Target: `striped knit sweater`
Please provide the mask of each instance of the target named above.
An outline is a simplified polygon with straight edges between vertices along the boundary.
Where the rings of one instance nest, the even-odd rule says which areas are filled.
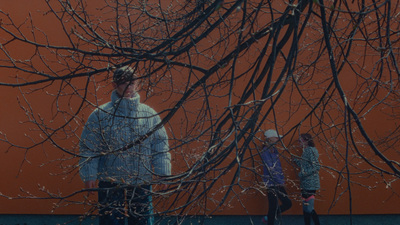
[[[138,184],[148,184],[154,175],[164,176],[171,174],[170,154],[169,152],[168,138],[164,127],[157,130],[147,138],[127,149],[123,148],[134,143],[150,131],[161,122],[160,118],[152,108],[144,104],[140,103],[140,97],[137,93],[133,98],[120,98],[114,90],[111,96],[111,102],[102,105],[90,115],[81,135],[80,144],[80,153],[82,157],[80,160],[80,175],[83,181],[98,180],[131,185]]]

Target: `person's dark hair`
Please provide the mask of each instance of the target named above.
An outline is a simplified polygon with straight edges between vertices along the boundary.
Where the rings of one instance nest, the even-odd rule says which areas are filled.
[[[313,140],[311,135],[308,133],[304,133],[299,136],[307,143],[307,146],[314,147],[315,147],[315,144]]]
[[[122,84],[128,81],[130,81],[134,82],[135,75],[134,71],[131,67],[127,66],[123,66],[125,67],[121,67],[117,69],[116,69],[113,75],[113,82],[119,85],[120,84]]]

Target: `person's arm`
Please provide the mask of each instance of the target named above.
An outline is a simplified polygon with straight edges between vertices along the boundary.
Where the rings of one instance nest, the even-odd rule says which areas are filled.
[[[96,188],[96,180],[92,180],[84,182],[85,186],[85,189],[92,189]],[[89,194],[93,194],[93,191],[89,191]]]
[[[86,124],[82,132],[79,145],[80,147],[80,155],[81,157],[79,163],[80,168],[79,170],[80,176],[82,180],[85,184],[85,188],[94,188],[97,179],[98,165],[98,151],[100,148],[100,144],[101,142],[99,132],[100,132],[99,120],[97,119],[97,115],[95,112],[90,115]]]
[[[292,161],[299,167],[301,168],[301,159],[302,161],[301,157],[300,157],[296,155],[292,154],[291,157]]]
[[[164,127],[161,127],[161,128],[154,132],[151,144],[152,156],[152,163],[154,170],[155,174],[161,176],[166,176],[171,175],[171,156],[169,152],[169,148],[168,137],[166,131]],[[159,116],[155,116],[154,119],[154,125],[155,125],[161,122],[161,120]]]
[[[94,180],[90,180],[92,181],[86,181],[85,184],[85,188],[87,189],[91,189],[96,187],[96,181]]]

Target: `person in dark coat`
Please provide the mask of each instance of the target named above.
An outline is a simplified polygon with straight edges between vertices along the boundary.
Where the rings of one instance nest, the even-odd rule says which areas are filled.
[[[314,208],[314,203],[316,191],[320,189],[320,180],[319,176],[320,164],[318,160],[319,156],[318,150],[316,148],[313,140],[311,135],[307,133],[300,135],[299,140],[299,144],[302,146],[303,150],[302,154],[300,158],[294,158],[295,163],[299,166],[300,171],[298,174],[300,181],[300,185],[302,192],[303,208],[303,212],[305,225],[311,225],[311,218],[315,225],[319,225],[320,223],[318,216]]]

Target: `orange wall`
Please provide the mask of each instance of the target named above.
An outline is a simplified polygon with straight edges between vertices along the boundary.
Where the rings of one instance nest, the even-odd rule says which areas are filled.
[[[81,214],[86,208],[78,203],[84,199],[82,193],[70,198],[71,202],[67,203],[63,201],[50,200],[47,191],[68,195],[80,190],[83,185],[73,165],[77,162],[76,158],[69,159],[69,155],[62,152],[47,142],[27,151],[19,148],[9,148],[8,143],[0,142],[1,155],[0,162],[2,174],[0,191],[3,196],[0,200],[0,214],[45,214],[52,213],[54,208],[58,204],[67,206],[58,208],[53,212],[61,214]],[[382,177],[377,174],[372,177],[362,174],[354,182],[360,181],[362,185],[351,184],[353,213],[360,214],[371,214],[400,213],[399,198],[392,190],[400,190],[400,182],[394,182],[389,186],[385,186],[381,181]],[[343,160],[335,161],[336,156],[326,144],[317,142],[322,162],[325,167],[321,172],[322,187],[316,205],[320,214],[345,214],[349,212],[348,192],[344,192],[347,188],[346,181],[339,179],[338,174],[330,169],[340,170],[344,168]],[[32,145],[32,140],[24,135],[25,133],[33,138],[34,142],[40,142],[42,138],[37,131],[29,131],[36,127],[22,122],[27,120],[25,113],[20,106],[28,107],[18,89],[1,86],[0,91],[2,98],[0,105],[0,130],[9,140],[22,146]],[[258,191],[251,189],[244,192],[238,188],[234,199],[229,198],[223,210],[216,213],[223,214],[264,214],[267,210],[267,198]],[[55,111],[54,99],[43,92],[37,92],[26,96],[34,109],[34,116],[38,118],[38,112],[49,123]],[[21,22],[31,10],[41,8],[40,0],[25,1],[17,0],[2,2],[2,10],[7,11]],[[287,213],[292,214],[301,214],[298,185],[295,168],[284,160],[285,173],[288,178],[288,190],[294,200],[294,207]],[[387,128],[394,124],[389,119],[383,118],[380,113],[370,115],[369,120],[364,123],[368,129],[378,133],[384,133]],[[54,21],[41,19],[35,20],[43,24],[50,37],[60,42],[64,39],[56,30],[49,28],[58,26]],[[215,196],[222,196],[226,189],[221,188],[228,183],[232,175],[227,173],[215,188]],[[179,151],[174,151],[173,165],[175,173],[186,169],[180,160],[181,156]],[[256,175],[248,171],[242,175],[247,179],[243,183],[244,187],[252,187],[259,179]],[[99,91],[100,97],[99,104],[107,102],[111,87],[105,83],[101,84],[106,86]],[[181,112],[169,125],[172,131],[181,131],[180,124],[184,114]],[[157,111],[161,111],[165,106],[170,106],[171,102],[162,103],[161,98],[149,102]],[[77,136],[60,142],[69,148],[76,150]],[[300,118],[305,115],[300,113],[295,115],[279,114],[277,120],[288,121],[288,116],[294,121],[296,117]],[[82,119],[86,119],[92,108],[85,108],[81,113]],[[23,55],[26,50],[23,46],[14,46],[19,54]],[[75,125],[78,129],[78,136],[84,121],[78,120]],[[19,199],[18,195],[31,196],[36,199]],[[0,69],[2,76],[6,76],[11,70]],[[75,102],[71,108],[76,109],[80,103],[78,97]],[[56,120],[53,125],[55,128],[61,124],[63,120]],[[399,159],[399,154],[390,152],[390,157]],[[288,147],[291,141],[289,136],[283,140]],[[217,102],[220,106],[225,106],[226,102],[222,99]],[[253,163],[249,155],[245,163],[249,165]],[[195,152],[196,148],[180,150]],[[262,128],[267,130],[271,126],[266,124]],[[196,102],[187,105],[196,108]],[[361,187],[367,183],[371,188]],[[374,158],[374,154],[368,153],[370,158]],[[294,122],[288,122],[287,126],[291,126]],[[355,156],[351,160],[360,161]],[[7,196],[15,197],[11,201]],[[235,198],[241,199],[240,204]],[[23,1],[25,7],[20,6]],[[261,167],[257,169],[261,174]],[[64,160],[61,164],[60,157]],[[79,82],[85,83],[83,79]],[[257,151],[252,150],[253,154]]]

